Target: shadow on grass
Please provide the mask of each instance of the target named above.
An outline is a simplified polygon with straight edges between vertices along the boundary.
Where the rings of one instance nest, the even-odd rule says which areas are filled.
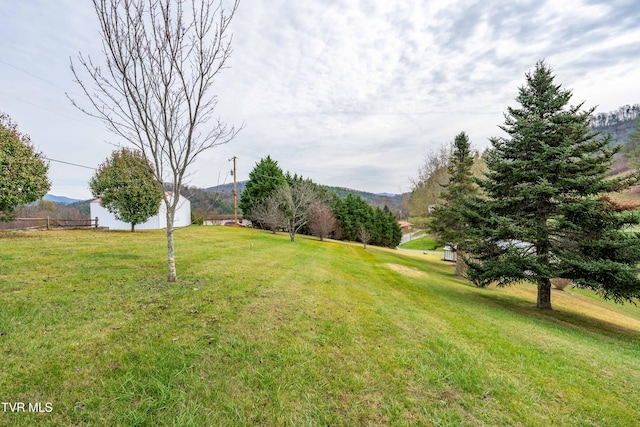
[[[635,341],[640,343],[640,331],[612,322],[590,316],[586,314],[569,311],[554,310],[541,310],[535,307],[535,303],[518,296],[495,292],[485,292],[469,283],[462,286],[478,289],[478,292],[468,292],[466,297],[475,299],[486,305],[509,311],[527,318],[545,322],[580,332],[586,332],[607,339],[615,338],[625,341]]]
[[[10,231],[0,231],[0,239],[15,239],[36,238],[40,238],[43,236],[39,234],[39,230],[23,231]]]

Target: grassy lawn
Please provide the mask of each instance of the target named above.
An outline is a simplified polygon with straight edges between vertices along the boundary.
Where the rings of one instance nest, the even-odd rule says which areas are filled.
[[[122,232],[66,231],[0,234],[0,399],[4,402],[41,403],[50,413],[0,412],[0,425],[148,426],[261,425],[355,426],[359,425],[544,426],[636,426],[640,409],[640,308],[633,306],[615,306],[583,291],[553,292],[554,312],[535,310],[535,287],[525,285],[502,289],[478,289],[453,276],[453,266],[431,256],[300,237],[292,245],[287,235],[227,227],[191,227],[175,232],[179,283],[166,284],[164,231]]]
[[[442,251],[443,247],[437,243],[433,237],[429,234],[425,234],[413,238],[411,241],[401,244],[400,248],[406,249],[419,250],[437,250]]]

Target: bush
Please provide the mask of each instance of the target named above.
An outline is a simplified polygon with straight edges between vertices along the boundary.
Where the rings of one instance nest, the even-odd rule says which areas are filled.
[[[572,284],[571,280],[570,279],[562,278],[554,278],[550,279],[551,284],[555,289],[563,291],[568,286]]]

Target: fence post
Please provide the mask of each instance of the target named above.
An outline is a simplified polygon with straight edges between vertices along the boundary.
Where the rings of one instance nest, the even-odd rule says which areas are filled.
[[[98,218],[96,215],[95,220],[95,227],[97,230],[98,226]]]
[[[50,218],[48,215],[46,219],[47,220],[46,225],[46,229],[49,230],[50,230]]]

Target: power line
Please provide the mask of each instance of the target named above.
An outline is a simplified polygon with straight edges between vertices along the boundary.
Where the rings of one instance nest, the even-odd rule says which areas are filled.
[[[65,164],[83,168],[94,170],[96,170],[96,168],[73,163],[59,160],[54,159],[43,156],[44,159],[51,161]]]
[[[57,84],[43,78],[31,72],[11,64],[1,59],[0,58],[0,63],[1,63],[14,69],[24,73],[32,77],[42,81],[52,86],[56,87],[65,91],[65,93],[72,93],[74,92],[69,91],[65,88]],[[79,94],[73,94],[79,96]]]
[[[88,121],[81,120],[52,109],[30,101],[28,101],[16,96],[5,92],[0,92],[2,95],[35,107],[76,122],[99,129],[104,130],[104,129]],[[15,69],[50,85],[63,90],[65,94],[73,94],[77,96],[82,96],[70,91],[62,86],[40,77],[33,73],[13,65],[1,59],[0,58],[0,63]],[[106,141],[102,141],[105,143],[120,148],[120,146],[116,144]]]

